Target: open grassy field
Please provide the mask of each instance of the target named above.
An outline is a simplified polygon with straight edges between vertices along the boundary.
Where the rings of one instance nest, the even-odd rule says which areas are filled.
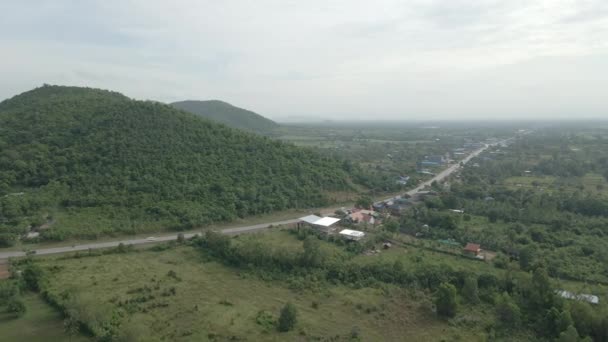
[[[597,196],[608,197],[608,183],[602,175],[594,173],[589,173],[581,177],[563,178],[552,176],[543,176],[535,175],[514,177],[510,177],[504,180],[504,185],[513,190],[522,188],[540,190],[551,193],[556,191],[577,192],[582,192]]]
[[[89,339],[81,335],[68,336],[64,331],[62,318],[60,314],[41,299],[39,295],[33,294],[27,294],[23,299],[27,309],[25,315],[19,318],[14,318],[10,315],[4,312],[0,313],[0,341],[13,342],[21,341],[34,342],[65,341],[77,342],[82,341],[89,341]]]
[[[140,340],[195,341],[235,339],[240,340],[309,340],[334,338],[346,341],[357,335],[364,341],[399,341],[482,340],[482,332],[469,328],[465,329],[438,319],[432,311],[429,296],[423,292],[388,286],[381,289],[369,288],[356,289],[343,286],[328,286],[318,291],[293,291],[284,283],[278,281],[268,282],[213,262],[204,262],[199,253],[191,247],[179,247],[162,252],[146,251],[73,259],[48,259],[40,262],[49,272],[49,291],[67,301],[73,301],[96,312],[98,317],[121,317],[121,327],[129,336],[139,336]],[[277,318],[281,307],[288,302],[294,303],[298,311],[298,324],[292,332],[278,333],[263,317]],[[483,315],[476,314],[472,321],[483,320]]]

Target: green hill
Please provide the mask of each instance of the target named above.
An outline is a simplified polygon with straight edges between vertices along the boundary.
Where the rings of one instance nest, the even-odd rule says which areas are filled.
[[[13,234],[21,234],[30,223],[35,227],[48,221],[54,223],[51,229],[43,231],[42,236],[48,239],[62,239],[71,235],[90,237],[117,232],[134,233],[164,227],[183,229],[289,208],[319,206],[327,203],[326,191],[349,189],[348,175],[340,162],[292,145],[227,127],[159,103],[132,100],[118,93],[95,89],[47,85],[0,102],[0,238],[8,239]]]
[[[216,100],[208,101],[184,101],[172,103],[171,106],[227,125],[231,127],[261,133],[267,133],[280,126],[277,123],[258,114],[248,110],[233,106],[230,104]]]

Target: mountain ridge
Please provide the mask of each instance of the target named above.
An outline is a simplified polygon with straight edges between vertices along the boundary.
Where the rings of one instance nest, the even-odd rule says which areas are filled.
[[[172,107],[189,112],[196,115],[215,121],[222,123],[231,127],[261,133],[268,133],[280,126],[277,123],[259,114],[249,110],[238,107],[224,101],[218,100],[187,100],[170,103]]]
[[[46,238],[59,239],[72,235],[92,237],[100,234],[103,222],[112,227],[102,233],[124,232],[133,233],[147,228],[132,222],[155,222],[151,226],[179,229],[188,229],[237,218],[291,208],[315,207],[327,204],[328,199],[324,191],[349,189],[348,174],[339,161],[324,157],[310,150],[255,134],[237,130],[157,102],[132,100],[119,93],[89,88],[54,86],[44,86],[0,102],[0,220],[0,234],[7,231],[23,234],[28,224],[35,226],[45,211],[66,218],[73,214],[93,212],[95,218],[82,214],[85,222],[68,223],[59,219],[49,232],[43,232]],[[3,196],[10,193],[23,191],[27,196]],[[63,234],[50,236],[63,230]]]

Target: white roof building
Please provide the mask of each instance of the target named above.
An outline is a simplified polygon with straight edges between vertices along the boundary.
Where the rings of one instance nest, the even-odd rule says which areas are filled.
[[[555,292],[563,298],[576,300],[580,301],[584,301],[593,304],[599,304],[599,297],[594,295],[586,294],[576,294],[572,292],[564,290],[559,290]]]
[[[318,229],[328,233],[333,231],[333,228],[330,227],[342,219],[330,217],[321,217],[314,215],[309,215],[298,219],[302,222],[305,222],[316,227]]]
[[[364,237],[366,233],[359,231],[347,229],[345,229],[341,231],[338,233],[348,239],[357,241]]]
[[[321,218],[315,222],[314,221],[314,225],[328,227],[336,223],[341,220],[338,218],[328,217],[325,217]]]
[[[309,216],[302,217],[298,220],[311,224],[315,224],[317,221],[321,220],[321,217],[314,215],[307,215]]]

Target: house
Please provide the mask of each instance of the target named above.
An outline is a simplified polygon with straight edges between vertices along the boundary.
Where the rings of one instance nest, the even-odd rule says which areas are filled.
[[[372,207],[375,211],[381,211],[386,208],[386,206],[384,202],[377,202],[373,204]]]
[[[409,204],[407,203],[393,203],[393,204],[387,207],[388,208],[391,215],[400,216],[402,212],[408,208],[409,208]]]
[[[399,176],[399,177],[396,181],[397,184],[403,185],[407,185],[408,182],[410,178],[409,176]]]
[[[426,169],[423,169],[416,171],[421,174],[430,175],[435,175],[434,173]]]
[[[349,216],[350,220],[354,223],[361,223],[374,225],[374,224],[378,222],[376,218],[377,214],[376,212],[371,210],[357,209],[353,209],[350,215]]]
[[[28,232],[26,236],[27,239],[31,239],[36,238],[40,236],[40,233],[38,232],[32,231],[34,232]]]
[[[436,167],[441,166],[447,162],[447,160],[441,155],[433,155],[431,156],[425,156],[425,157],[422,161],[418,162],[418,166],[419,168],[428,167]]]
[[[316,215],[309,215],[299,219],[298,226],[299,227],[302,225],[308,225],[322,232],[329,233],[333,232],[335,229],[333,225],[340,221],[340,218],[326,217],[320,217]]]
[[[587,302],[591,304],[599,304],[599,297],[594,295],[586,294],[576,294],[572,292],[564,290],[557,290],[556,293],[561,297],[566,299],[570,299]]]
[[[477,257],[480,254],[481,250],[480,246],[479,244],[471,243],[467,243],[463,250],[464,254],[465,254]]]
[[[345,229],[341,231],[340,230],[339,234],[349,240],[356,241],[358,241],[365,236],[365,233],[360,231],[353,230],[347,229]]]

